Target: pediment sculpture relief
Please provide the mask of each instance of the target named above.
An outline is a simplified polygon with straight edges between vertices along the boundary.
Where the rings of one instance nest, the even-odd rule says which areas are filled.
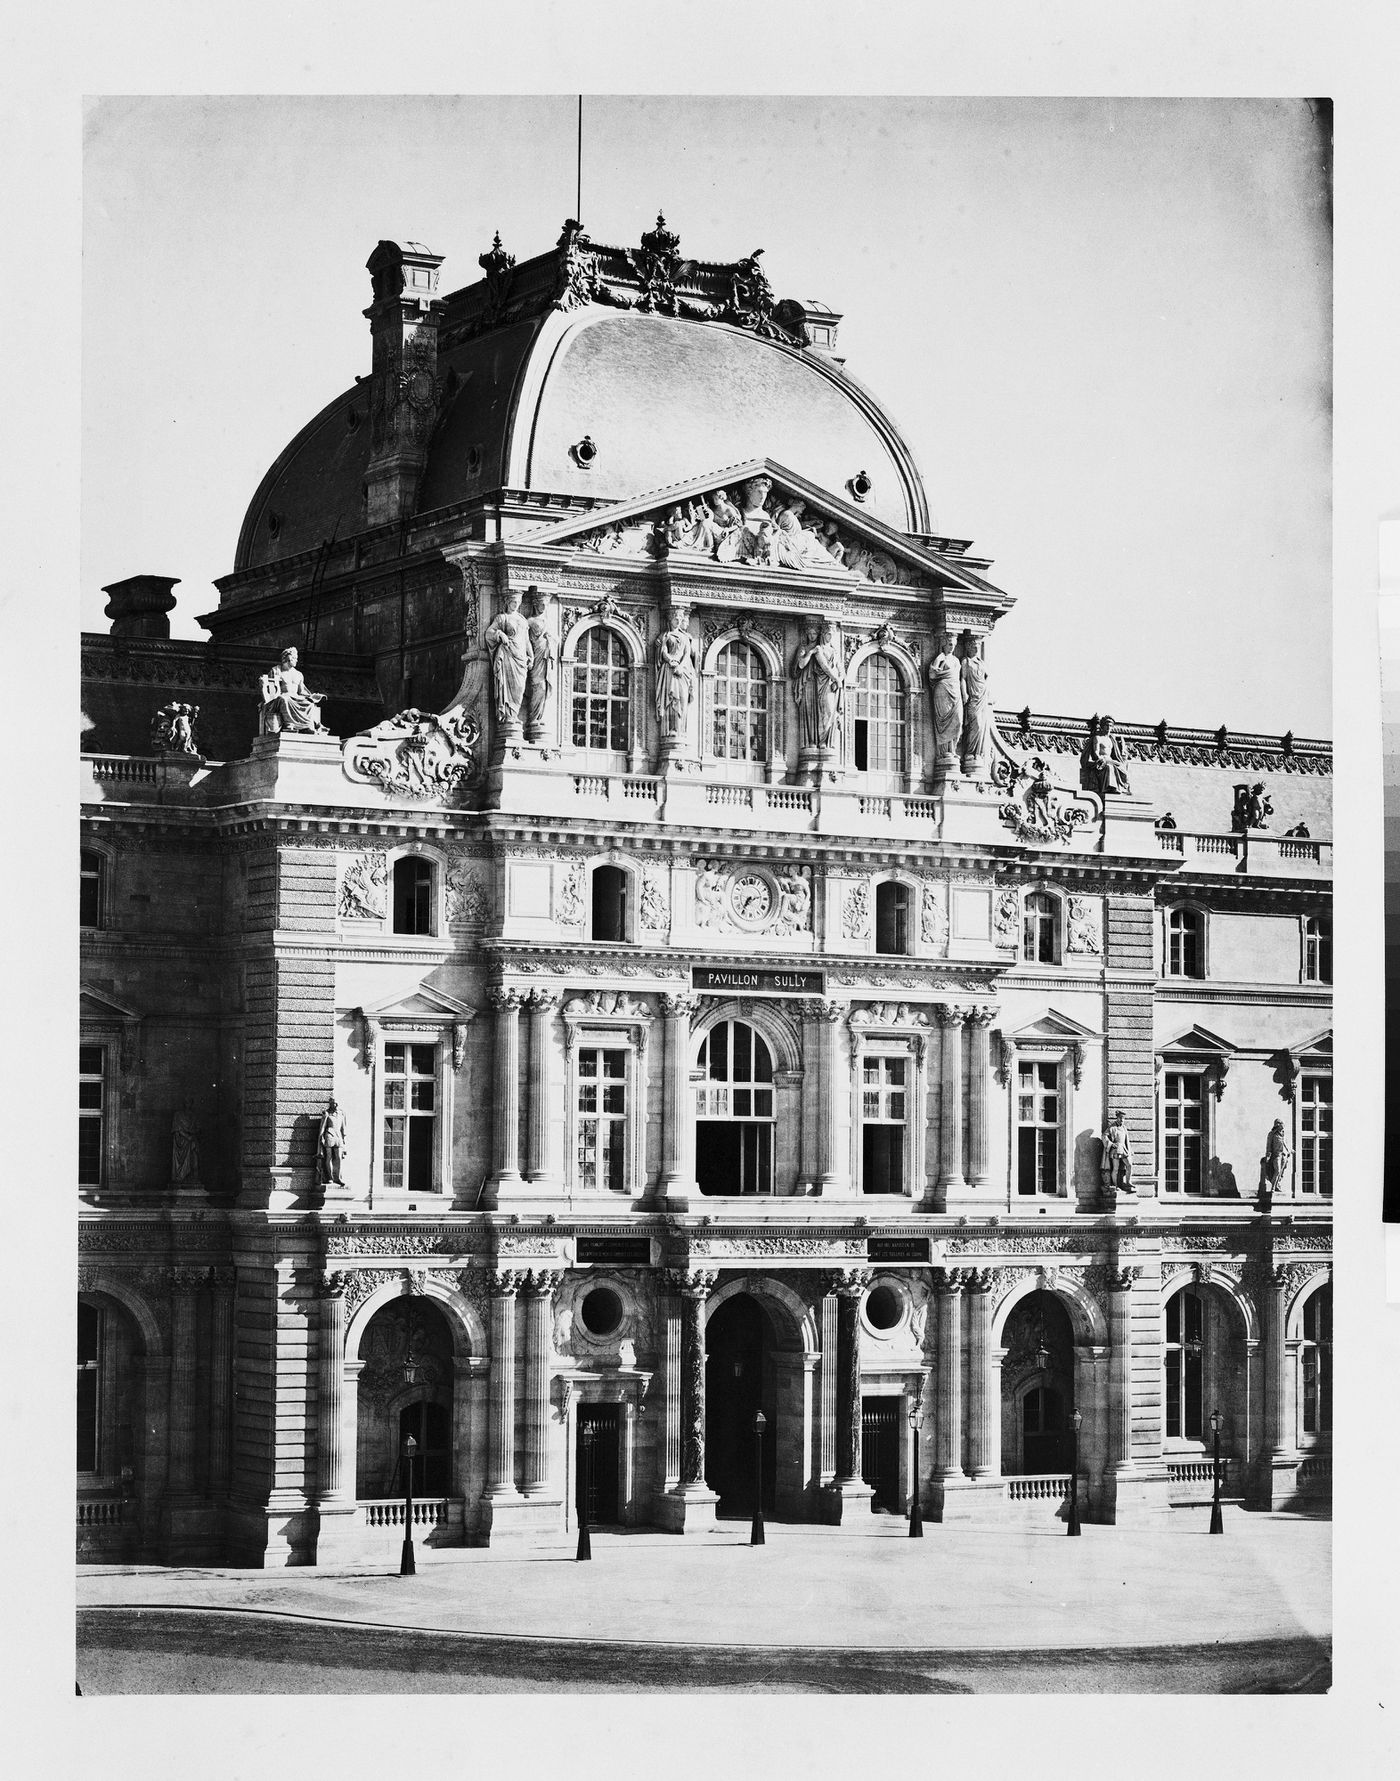
[[[344,745],[344,771],[350,780],[378,785],[386,794],[417,798],[448,799],[458,794],[472,777],[477,764],[475,751],[481,730],[475,719],[459,706],[441,714],[425,713],[411,707],[360,735],[348,739]]]

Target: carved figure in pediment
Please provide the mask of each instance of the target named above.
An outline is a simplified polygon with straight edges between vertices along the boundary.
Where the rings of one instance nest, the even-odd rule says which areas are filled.
[[[521,719],[527,741],[537,741],[544,731],[547,706],[553,687],[554,663],[553,642],[544,618],[545,604],[543,597],[536,594],[531,596],[527,627],[530,654],[521,710]]]
[[[830,569],[832,558],[820,538],[803,519],[805,501],[793,496],[778,511],[775,517],[779,561],[785,566],[801,569],[814,567]]]
[[[764,474],[748,479],[739,492],[739,529],[721,545],[719,555],[720,561],[755,562],[764,566],[777,566],[779,561],[778,548],[779,532],[775,521],[766,504],[772,487],[772,480]]]
[[[959,764],[959,746],[963,735],[964,709],[962,664],[954,652],[952,636],[945,632],[938,637],[935,654],[929,665],[927,677],[932,697],[932,711],[935,740],[935,767],[953,771]]]
[[[844,566],[848,569],[874,583],[886,584],[898,582],[899,577],[898,566],[893,558],[884,552],[870,548],[858,541],[854,541],[846,548]]]
[[[990,750],[993,716],[984,651],[984,641],[974,638],[970,631],[963,631],[960,639],[962,650],[961,689],[963,700],[963,719],[960,748],[962,770],[970,776],[984,770]]]
[[[793,655],[790,674],[797,711],[800,743],[805,747],[834,749],[843,683],[842,673],[838,665],[834,631],[830,622],[810,619],[805,624],[805,639]]]
[[[491,656],[494,712],[497,722],[509,730],[518,725],[532,653],[528,624],[520,615],[520,595],[509,589],[504,596],[502,610],[497,614],[485,635],[485,644]]]
[[[262,696],[260,716],[260,734],[295,733],[326,733],[318,708],[326,695],[309,692],[298,666],[298,652],[293,646],[282,651],[278,666],[260,677]]]
[[[688,629],[689,609],[681,604],[670,608],[667,617],[667,627],[658,637],[655,647],[655,708],[663,742],[674,742],[684,737],[698,679],[695,646]]]

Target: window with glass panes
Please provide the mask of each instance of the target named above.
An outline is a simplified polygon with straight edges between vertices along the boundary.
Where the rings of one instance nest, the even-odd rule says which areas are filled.
[[[713,752],[718,758],[762,762],[768,759],[768,682],[762,658],[752,646],[738,640],[724,646],[716,661],[713,683]]]
[[[1199,978],[1202,974],[1202,950],[1201,917],[1199,911],[1183,908],[1171,910],[1168,920],[1168,975]]]
[[[90,1473],[100,1471],[100,1370],[102,1357],[103,1313],[96,1307],[79,1300],[77,1322],[78,1349],[77,1361],[77,1471]]]
[[[903,681],[896,666],[884,655],[874,655],[866,658],[857,669],[852,700],[852,752],[854,769],[895,773],[904,772],[906,757],[906,725]]]
[[[1059,1063],[1022,1059],[1017,1064],[1018,1082],[1017,1114],[1018,1134],[1017,1188],[1020,1194],[1056,1194],[1059,1188],[1061,1112]]]
[[[1303,1075],[1299,1091],[1299,1184],[1302,1193],[1331,1195],[1332,1189],[1332,1078],[1328,1075]]]
[[[627,1118],[627,1052],[616,1049],[588,1048],[578,1053],[576,1187],[585,1190],[625,1191],[627,1184],[625,1158]]]
[[[695,1090],[697,1181],[702,1194],[744,1194],[772,1192],[774,1097],[772,1056],[766,1042],[749,1024],[738,1020],[724,1020],[712,1027],[701,1042],[696,1062],[704,1080]]]
[[[1203,1302],[1193,1291],[1185,1290],[1172,1297],[1167,1304],[1165,1314],[1165,1432],[1168,1439],[1200,1439],[1202,1435],[1202,1393],[1204,1338]]]
[[[1166,1072],[1163,1093],[1163,1152],[1164,1184],[1166,1192],[1197,1193],[1202,1192],[1202,1170],[1204,1127],[1204,1081],[1199,1074]]]
[[[80,927],[97,929],[102,926],[105,861],[100,853],[83,849],[80,856]]]
[[[625,646],[615,633],[599,625],[587,633],[575,661],[572,706],[572,738],[574,747],[600,750],[627,751],[632,671]]]
[[[905,1055],[866,1054],[861,1063],[862,1109],[862,1190],[867,1193],[902,1193],[904,1189],[904,1156],[910,1059]]]
[[[79,1127],[78,1186],[100,1186],[103,1178],[105,1106],[105,1049],[99,1045],[81,1045],[79,1061]]]
[[[1300,1357],[1302,1394],[1302,1429],[1307,1434],[1330,1433],[1332,1425],[1331,1380],[1332,1328],[1332,1299],[1330,1286],[1322,1286],[1304,1303]]]
[[[1319,915],[1306,918],[1304,925],[1304,977],[1307,982],[1332,983],[1332,930],[1330,917]]]
[[[1033,892],[1026,896],[1023,908],[1023,959],[1028,962],[1051,963],[1056,962],[1056,930],[1058,915],[1058,905],[1055,898],[1044,892]]]
[[[436,1045],[389,1041],[384,1048],[383,1097],[383,1133],[384,1186],[389,1191],[427,1192],[433,1188],[433,1156],[437,1115]]]

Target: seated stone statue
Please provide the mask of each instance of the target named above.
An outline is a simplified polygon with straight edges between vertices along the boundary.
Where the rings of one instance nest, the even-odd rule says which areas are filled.
[[[283,651],[277,668],[261,677],[262,703],[260,714],[260,734],[295,733],[326,733],[318,708],[326,695],[309,692],[297,666],[298,652],[294,647]]]

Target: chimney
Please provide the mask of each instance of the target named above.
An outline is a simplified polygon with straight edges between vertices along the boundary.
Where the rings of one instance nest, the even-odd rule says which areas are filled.
[[[168,639],[170,635],[169,612],[177,603],[171,591],[180,579],[151,575],[138,575],[106,586],[101,590],[109,596],[105,611],[111,622],[111,634],[116,637],[155,639]]]
[[[437,333],[443,304],[435,296],[442,259],[419,244],[380,241],[366,264],[372,279],[374,301],[364,313],[371,323],[372,344],[370,457],[366,472],[367,522],[371,526],[400,522],[412,515],[438,410]]]

